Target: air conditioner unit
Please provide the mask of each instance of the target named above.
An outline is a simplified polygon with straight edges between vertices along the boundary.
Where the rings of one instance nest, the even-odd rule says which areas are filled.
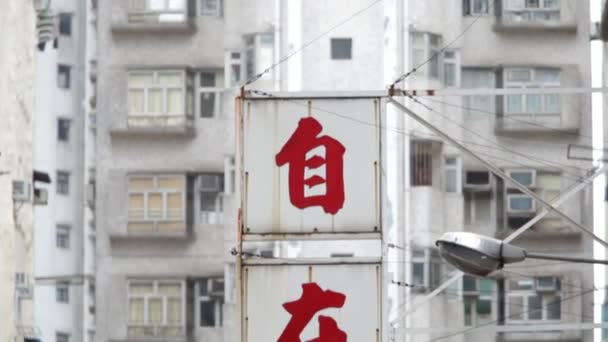
[[[536,204],[534,199],[530,196],[522,194],[507,194],[507,212],[509,217],[525,217],[533,215],[536,213]]]
[[[535,280],[535,290],[538,292],[554,292],[558,290],[559,284],[559,278],[557,277],[536,277]]]
[[[18,180],[16,180],[12,182],[12,194],[13,200],[17,201],[26,202],[30,200],[30,194],[31,192],[30,187],[30,183],[26,181]]]
[[[491,173],[488,171],[474,171],[465,171],[464,184],[464,188],[470,190],[491,190]]]
[[[222,177],[217,174],[204,174],[200,176],[200,191],[205,192],[218,192],[222,191]]]
[[[513,169],[511,170],[507,170],[506,172],[508,176],[514,179],[523,185],[527,187],[532,188],[536,186],[536,170],[528,170],[530,169],[522,170],[517,170]],[[505,180],[506,187],[509,189],[517,189],[510,181]]]
[[[47,205],[48,203],[48,190],[43,188],[34,188],[34,205]]]

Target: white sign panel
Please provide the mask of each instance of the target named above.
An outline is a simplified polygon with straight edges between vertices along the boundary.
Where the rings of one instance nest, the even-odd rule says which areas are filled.
[[[379,264],[343,264],[339,265],[260,265],[244,267],[244,308],[243,331],[247,342],[287,342],[310,341],[363,342],[380,341],[381,323],[381,269]]]
[[[350,99],[310,99],[310,110],[306,100],[259,99],[244,102],[243,135],[243,169],[245,173],[244,233],[309,233],[313,232],[330,233],[376,232],[380,230],[380,176],[381,110],[380,100],[371,98]]]

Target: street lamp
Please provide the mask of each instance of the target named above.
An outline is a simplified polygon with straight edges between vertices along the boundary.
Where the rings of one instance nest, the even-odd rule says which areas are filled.
[[[486,276],[491,273],[502,268],[504,264],[520,262],[528,258],[564,261],[569,262],[582,263],[601,264],[608,265],[608,260],[565,257],[561,256],[535,253],[531,253],[522,248],[514,246],[497,239],[469,232],[447,232],[436,241],[441,257],[447,262],[463,272],[479,276]]]

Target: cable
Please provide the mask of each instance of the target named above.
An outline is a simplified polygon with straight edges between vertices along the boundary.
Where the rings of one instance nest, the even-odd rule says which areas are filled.
[[[410,95],[409,97],[416,103],[419,104],[431,112],[436,114],[455,125],[461,128],[461,129],[470,133],[489,143],[494,145],[506,152],[523,157],[523,158],[531,160],[538,162],[547,166],[551,166],[555,167],[556,165],[563,166],[563,164],[550,161],[546,160],[536,157],[531,157],[525,154],[512,150],[492,141],[490,138],[485,137],[471,129],[452,119],[441,113],[429,106],[423,103],[418,99]]]
[[[438,56],[466,34],[468,30],[472,28],[479,19],[487,15],[481,14],[476,16],[474,20],[466,26],[464,30],[448,43],[439,50],[433,54],[429,58],[418,65],[414,67],[409,71],[397,78],[390,86],[393,87],[404,80],[412,74],[418,71],[418,69],[425,65],[431,61]],[[495,6],[498,0],[494,0],[488,8],[489,13]]]
[[[469,328],[435,338],[430,339],[429,342],[439,341],[450,337],[462,334],[478,329],[482,327],[495,324],[499,322],[499,320],[494,320],[489,322]],[[560,303],[561,308],[561,304],[569,300],[577,298],[589,293],[596,291],[597,290],[586,290],[588,291],[583,291],[579,294],[564,298],[558,301],[555,301],[545,305],[541,305],[541,309],[549,306],[550,305],[554,305]],[[526,313],[526,314],[535,311],[539,309],[532,309],[527,311],[510,315],[505,317],[505,319],[516,317]],[[607,287],[605,286],[603,289]]]
[[[296,50],[286,55],[277,62],[274,63],[270,66],[260,73],[255,75],[245,82],[242,86],[243,87],[250,85],[275,68],[317,41],[327,34],[351,20],[364,12],[383,0],[377,0],[372,3],[356,12],[349,17],[330,28],[308,42],[306,43]]]
[[[592,137],[578,133],[571,132],[544,125],[536,122],[533,122],[515,118],[511,116],[507,115],[508,116],[502,116],[503,119],[509,120],[521,123],[526,125],[533,126],[553,131],[562,135],[569,135],[574,137],[578,137],[587,139],[592,140]],[[472,112],[476,112],[482,114],[488,114],[489,116],[498,117],[499,115],[495,112],[488,111],[456,104],[434,98],[435,97],[426,97],[425,100],[441,104],[455,108],[467,110]],[[606,140],[605,143],[608,143]]]
[[[350,117],[346,115],[328,110],[318,107],[310,106],[310,108],[322,112],[343,118],[343,119],[359,123],[370,127],[379,128],[388,132],[392,132],[406,136],[415,138],[419,138],[420,136],[413,135],[401,130],[391,128],[381,125]],[[487,145],[477,143],[464,140],[454,139],[466,145],[467,144],[474,144],[496,150],[505,151],[505,148],[499,145],[498,148]],[[563,167],[569,167],[579,169],[578,167],[566,164],[562,164],[554,162],[548,162],[553,164],[552,168],[556,168],[556,165],[561,165],[562,167],[557,167],[558,170],[573,175],[569,171],[564,169]],[[272,94],[264,91],[256,90],[250,90],[251,93],[272,98],[277,97]],[[525,155],[526,154],[515,152],[523,158],[530,160],[536,161],[542,164],[537,157]],[[283,99],[286,101],[304,107],[309,108],[309,103],[301,103],[297,101],[289,99]],[[423,134],[427,136],[439,138],[438,136],[428,133]],[[579,179],[579,175],[574,175],[577,180]],[[582,169],[580,171],[588,172],[588,170]]]

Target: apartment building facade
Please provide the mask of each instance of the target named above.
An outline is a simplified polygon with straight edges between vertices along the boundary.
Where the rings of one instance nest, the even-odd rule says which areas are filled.
[[[0,160],[0,187],[2,195],[0,208],[0,278],[0,315],[4,321],[0,330],[0,339],[4,341],[34,341],[38,336],[38,330],[34,320],[33,291],[34,261],[34,217],[33,184],[35,180],[33,164],[34,154],[33,136],[34,122],[34,80],[36,68],[34,50],[37,43],[36,26],[36,12],[32,1],[4,2],[0,5],[0,28],[5,34],[3,41],[4,52],[0,57],[0,69],[3,75],[0,85],[0,105],[4,118],[2,127],[4,132],[0,138],[2,145]]]
[[[97,317],[96,336],[99,341],[164,340],[234,340],[234,258],[228,253],[234,244],[238,197],[234,169],[234,100],[240,84],[336,24],[345,8],[365,8],[369,1],[346,2],[177,0],[113,0],[99,3],[98,37],[97,184],[104,184],[96,189],[97,262],[96,277]],[[467,28],[467,33],[408,79],[407,88],[539,88],[589,85],[587,1],[560,0],[518,1],[432,1],[411,3],[404,8],[404,21],[399,23],[383,5],[372,7],[351,23],[337,28],[262,77],[248,88],[297,91],[382,89],[394,78],[382,76],[390,53],[405,62],[404,71],[421,64]],[[451,270],[438,258],[433,242],[444,231],[465,230],[503,238],[541,210],[538,204],[497,179],[482,166],[415,124],[405,121],[404,152],[399,158],[398,170],[403,170],[403,200],[391,204],[393,211],[406,213],[393,227],[406,233],[407,251],[403,271],[406,282],[417,285],[392,302],[398,327],[469,329],[505,318],[507,324],[554,323],[578,323],[588,320],[592,295],[575,291],[592,287],[592,268],[559,264],[536,266],[531,263],[504,275],[504,280],[466,278],[408,318],[403,317],[411,302],[429,293]],[[456,125],[414,102],[408,104],[449,133],[549,200],[583,178],[587,164],[566,159],[567,143],[583,143],[591,136],[589,99],[581,95],[547,95],[472,96],[440,99],[449,105],[421,98],[421,102],[463,125]],[[564,251],[570,255],[590,256],[590,239],[551,215],[515,242],[538,252]],[[588,341],[588,333],[575,330],[534,334],[515,332],[500,337],[521,341],[538,340]],[[565,204],[565,212],[586,225],[590,225],[589,193],[584,191]],[[383,40],[390,25],[407,29],[401,51]],[[498,336],[493,332],[479,333],[474,329],[451,338],[456,341],[491,340]],[[441,336],[438,329],[410,337],[414,340]],[[498,283],[504,284],[505,309],[499,309]],[[272,246],[262,246],[260,252],[275,253]],[[405,335],[397,330],[394,338],[404,341]]]
[[[49,174],[53,183],[41,188],[47,204],[36,209],[35,245],[36,251],[35,262],[36,276],[35,299],[35,313],[42,341],[92,341],[94,334],[94,280],[92,255],[95,243],[94,226],[91,216],[94,209],[94,170],[89,163],[94,159],[90,114],[94,105],[94,75],[90,73],[90,60],[94,55],[91,45],[94,41],[94,1],[58,1],[38,2],[40,22],[39,27],[48,26],[48,31],[41,29],[41,42],[36,50],[38,66],[36,86],[35,168]]]
[[[589,5],[587,1],[505,1],[466,0],[450,2],[446,5],[437,1],[411,4],[408,10],[409,55],[406,70],[424,63],[405,85],[410,88],[437,89],[463,88],[472,89],[533,89],[590,87],[589,42],[590,38]],[[500,168],[547,201],[551,201],[582,181],[592,166],[590,161],[568,159],[568,144],[592,145],[590,95],[556,94],[512,94],[420,98],[409,103],[416,111],[468,148]],[[406,208],[405,229],[410,251],[406,252],[405,280],[415,286],[406,294],[414,301],[422,298],[448,278],[451,268],[438,257],[434,242],[445,231],[469,231],[500,238],[509,236],[543,209],[541,205],[491,173],[483,165],[410,120],[405,127],[410,137],[406,143],[405,200],[409,202]],[[396,325],[423,328],[412,339],[445,337],[452,341],[518,340],[587,341],[593,337],[591,331],[556,329],[550,332],[526,332],[522,327],[528,324],[557,324],[590,322],[593,315],[593,268],[574,264],[561,264],[526,261],[523,265],[515,265],[490,278],[475,278],[466,276],[408,317],[401,315]],[[593,253],[590,237],[550,213],[513,242],[532,251],[565,255],[591,257]],[[587,187],[574,195],[560,207],[565,213],[589,228],[593,224],[591,188]],[[503,333],[475,328],[483,325],[509,325],[509,332]],[[413,307],[405,302],[403,313]],[[456,35],[464,31],[464,35],[454,42]],[[447,327],[441,331],[432,330],[438,326]]]
[[[97,189],[97,337],[98,341],[151,340],[189,341],[193,340],[234,341],[234,259],[229,250],[234,246],[236,227],[234,144],[234,99],[239,85],[274,60],[274,14],[271,1],[256,2],[240,1],[116,1],[99,2],[98,35],[99,39],[97,141],[97,184],[105,184]],[[262,77],[260,84],[273,87],[273,74]]]

